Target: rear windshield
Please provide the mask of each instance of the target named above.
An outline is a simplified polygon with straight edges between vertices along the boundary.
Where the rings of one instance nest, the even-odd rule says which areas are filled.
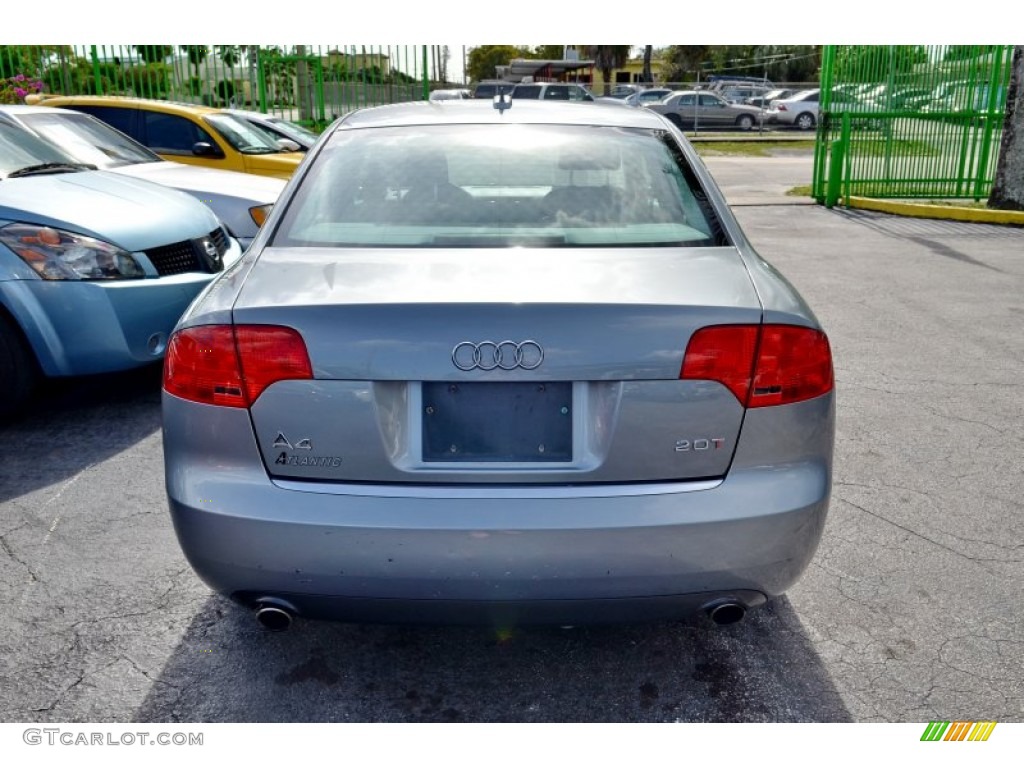
[[[420,126],[337,131],[319,154],[291,200],[272,240],[275,246],[393,246],[412,247],[617,246],[719,245],[725,236],[681,150],[667,131],[613,128],[608,126],[492,125]]]

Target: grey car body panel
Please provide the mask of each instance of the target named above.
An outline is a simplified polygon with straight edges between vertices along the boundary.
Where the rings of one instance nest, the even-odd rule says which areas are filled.
[[[451,304],[528,302],[533,303],[668,305],[760,308],[746,271],[734,248],[638,248],[468,249],[367,249],[265,248],[260,255],[260,268],[247,280],[234,307],[240,314],[258,308],[364,304]]]
[[[623,598],[748,589],[772,595],[786,590],[806,566],[823,529],[830,488],[833,395],[757,413],[757,426],[741,435],[736,463],[725,480],[710,488],[704,483],[669,483],[640,486],[601,485],[599,493],[576,496],[562,485],[540,489],[493,486],[483,491],[453,487],[426,490],[414,499],[391,493],[388,485],[368,486],[353,494],[345,484],[274,483],[263,469],[246,412],[192,405],[164,393],[165,421],[176,426],[165,443],[166,475],[175,529],[194,568],[211,586],[225,593],[303,593],[360,598],[399,598],[474,600],[527,600]],[[780,444],[772,434],[794,422],[811,424],[798,439]]]
[[[251,243],[259,228],[249,212],[251,208],[275,203],[287,182],[280,179],[217,169],[197,167],[163,160],[159,162],[123,166],[112,171],[175,188],[188,193],[210,207],[244,249]]]
[[[733,248],[639,249],[627,260],[615,249],[548,249],[520,255],[519,250],[382,252],[266,248],[234,307],[235,323],[283,324],[301,331],[318,382],[282,382],[263,394],[251,412],[268,470],[274,475],[373,482],[617,482],[720,476],[726,471],[744,411],[734,396],[719,383],[677,381],[691,333],[704,326],[761,322],[761,308],[741,260]],[[421,449],[424,420],[419,381],[470,382],[580,382],[567,407],[575,441],[574,460],[557,464],[513,463],[498,467],[460,463],[443,467],[424,461]],[[459,370],[452,358],[457,344],[533,340],[546,351],[535,369]],[[280,432],[301,436],[315,447],[313,451],[273,446]],[[703,450],[676,451],[676,443],[698,441]]]
[[[652,128],[676,135],[731,244],[712,248],[496,250],[267,249],[278,217],[326,141],[314,148],[242,261],[197,300],[178,327],[215,323],[278,323],[298,328],[309,348],[315,379],[273,383],[249,410],[193,404],[164,392],[166,483],[175,531],[192,566],[210,586],[245,603],[277,603],[308,616],[357,620],[460,620],[475,611],[484,621],[503,616],[582,621],[676,615],[721,598],[751,606],[786,590],[809,564],[824,528],[831,486],[835,392],[790,405],[745,410],[722,384],[677,379],[686,344],[696,328],[723,323],[781,322],[819,328],[813,314],[791,285],[753,250],[709,175],[681,133],[664,118],[648,111],[522,101],[504,113],[483,102],[405,105],[350,113],[326,132],[446,121],[592,124]],[[602,415],[583,431],[571,462],[541,467],[523,464],[438,467],[418,457],[421,381],[572,381],[575,419]],[[455,343],[535,339],[545,347],[545,362],[535,370],[500,374],[457,370],[451,359]],[[681,456],[672,445],[693,430],[731,430],[718,456]]]
[[[221,225],[209,208],[196,205],[195,200],[182,192],[105,171],[66,173],[12,179],[0,183],[0,221],[23,221],[27,210],[32,212],[31,223],[55,227],[104,240],[132,252],[184,239],[183,232],[190,237],[202,237]],[[151,206],[159,205],[163,214],[158,220],[150,214]],[[139,216],[129,215],[134,207]]]
[[[641,482],[690,478],[721,477],[728,467],[744,410],[728,389],[716,383],[697,381],[651,381],[587,382],[577,384],[565,418],[572,420],[574,443],[571,462],[458,462],[443,464],[424,460],[421,438],[426,402],[420,394],[420,382],[290,382],[279,382],[261,396],[252,409],[253,423],[267,469],[272,476],[380,483],[546,483]]]

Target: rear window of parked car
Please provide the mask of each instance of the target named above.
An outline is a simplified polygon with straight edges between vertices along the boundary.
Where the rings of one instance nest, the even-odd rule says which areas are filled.
[[[719,244],[724,236],[680,148],[666,131],[583,126],[567,128],[542,125],[471,125],[340,131],[333,136],[290,203],[272,245],[301,246],[505,247],[524,244],[558,246],[647,246]]]

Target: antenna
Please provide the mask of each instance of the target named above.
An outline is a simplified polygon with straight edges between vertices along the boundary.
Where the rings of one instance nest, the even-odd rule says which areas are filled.
[[[512,102],[510,95],[505,92],[503,88],[499,86],[496,94],[493,100],[493,107],[498,110],[503,114],[505,110],[511,108]]]

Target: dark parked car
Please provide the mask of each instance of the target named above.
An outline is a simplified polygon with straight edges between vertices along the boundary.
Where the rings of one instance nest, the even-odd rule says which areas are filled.
[[[531,99],[582,102],[592,102],[596,99],[591,92],[584,86],[572,83],[525,83],[516,85],[512,90],[511,95],[513,99]]]
[[[516,83],[510,81],[498,80],[484,80],[476,84],[472,92],[473,99],[492,99],[500,93],[510,94]]]

